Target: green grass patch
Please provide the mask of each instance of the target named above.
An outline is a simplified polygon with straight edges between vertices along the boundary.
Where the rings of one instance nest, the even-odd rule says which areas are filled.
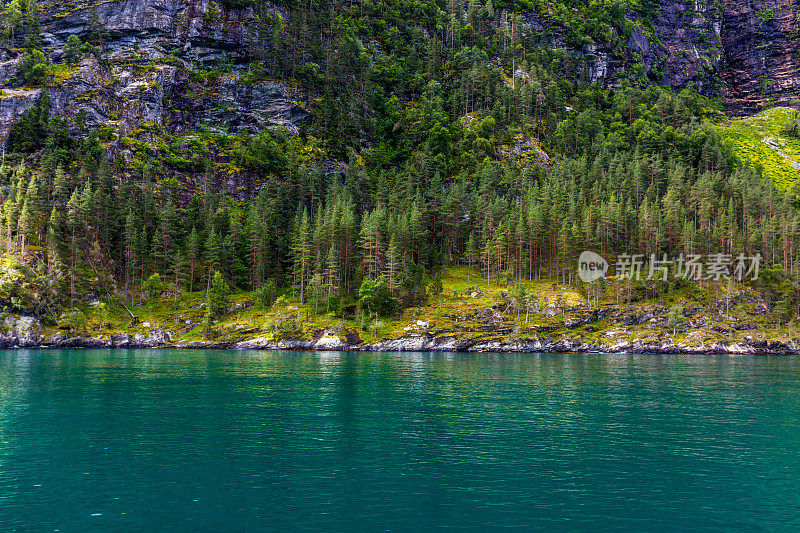
[[[52,77],[49,84],[54,87],[59,86],[72,77],[75,72],[79,69],[79,65],[73,65],[58,63],[54,63],[49,66],[48,72]]]
[[[796,182],[800,174],[800,139],[780,135],[781,126],[791,121],[794,110],[782,106],[763,111],[753,116],[736,119],[721,127],[721,131],[730,144],[734,154],[755,167],[761,169],[764,175],[773,181],[780,191],[785,192]]]

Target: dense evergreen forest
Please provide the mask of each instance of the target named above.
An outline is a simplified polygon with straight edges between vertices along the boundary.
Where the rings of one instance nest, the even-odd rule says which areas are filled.
[[[284,292],[345,314],[357,304],[381,315],[424,302],[447,267],[465,264],[482,272],[482,284],[513,286],[516,280],[550,278],[578,286],[574,270],[580,250],[593,249],[612,258],[618,253],[761,253],[782,285],[786,302],[795,298],[799,268],[796,258],[800,232],[795,193],[781,194],[752,162],[737,160],[718,132],[722,104],[687,87],[678,93],[651,84],[642,71],[632,67],[608,90],[590,83],[584,62],[563,51],[541,46],[541,35],[527,31],[522,11],[548,8],[560,25],[551,30],[566,42],[588,43],[599,37],[622,44],[633,27],[625,13],[637,9],[645,22],[656,3],[503,1],[405,0],[334,2],[286,1],[284,17],[257,1],[225,0],[214,9],[251,4],[257,15],[258,44],[226,61],[186,73],[202,80],[240,69],[248,79],[288,79],[317,97],[297,133],[277,127],[222,135],[206,128],[193,132],[191,155],[174,149],[164,125],[150,124],[147,141],[128,133],[129,160],[108,147],[113,127],[86,129],[81,116],[57,116],[46,94],[14,123],[6,143],[0,178],[2,199],[2,245],[9,259],[1,288],[15,308],[57,319],[63,309],[98,299],[136,305],[155,286],[168,292],[209,291],[218,271],[229,287],[255,291],[266,302]],[[25,49],[19,82],[32,86],[88,56],[104,60],[104,29],[98,21],[87,41],[76,39],[54,63],[41,52],[35,0],[13,0],[5,6],[5,42]],[[222,185],[226,172],[246,172],[255,182],[254,194],[233,198]],[[677,281],[639,283],[654,294],[669,291]]]

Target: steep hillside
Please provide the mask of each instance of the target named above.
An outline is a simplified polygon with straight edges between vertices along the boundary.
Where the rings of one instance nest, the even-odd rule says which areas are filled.
[[[56,62],[62,61],[69,36],[77,36],[83,43],[96,42],[104,49],[101,60],[88,53],[59,79],[48,80],[47,87],[38,90],[14,89],[19,80],[10,64],[21,59],[21,50],[6,49],[2,83],[6,91],[5,105],[16,110],[25,109],[41,91],[49,92],[56,113],[72,116],[84,110],[87,128],[110,125],[122,138],[145,122],[161,123],[171,132],[186,132],[205,122],[226,133],[245,127],[253,133],[267,125],[284,125],[296,132],[296,122],[308,114],[303,109],[304,98],[285,83],[272,80],[245,80],[240,70],[250,58],[249,51],[256,41],[252,8],[230,8],[202,1],[121,0],[65,6],[60,1],[41,5],[42,48],[48,58]],[[6,133],[11,113],[5,112],[0,123],[0,133]]]
[[[731,140],[740,121],[726,134],[723,104],[739,112],[790,96],[794,81],[789,55],[791,4],[759,11],[753,24],[750,7],[737,4],[621,1],[589,4],[562,0],[368,0],[331,2],[244,0],[109,0],[100,2],[4,1],[0,57],[0,136],[4,142],[0,175],[0,306],[13,313],[37,315],[51,326],[69,322],[101,304],[135,321],[132,309],[147,299],[205,295],[204,333],[228,313],[220,298],[228,289],[253,292],[266,308],[279,297],[308,311],[311,299],[336,318],[357,326],[396,318],[435,299],[450,268],[479,269],[489,284],[511,288],[546,279],[585,293],[600,290],[576,275],[577,257],[587,248],[613,255],[702,257],[704,269],[716,258],[760,257],[771,274],[768,310],[780,325],[800,307],[800,213],[781,193],[793,179],[765,180],[757,164],[741,164],[748,152]],[[662,299],[685,290],[707,291],[706,279],[675,272],[671,279],[650,277],[620,289],[618,296]],[[758,50],[760,61],[741,54],[739,38]]]
[[[300,122],[308,117],[309,96],[297,83],[260,76],[254,78],[251,71],[252,48],[269,37],[269,25],[263,34],[256,30],[253,9],[199,1],[125,0],[68,4],[49,2],[41,4],[41,41],[46,58],[60,67],[37,87],[30,87],[17,72],[25,56],[21,48],[4,48],[0,54],[0,85],[4,93],[0,105],[0,138],[5,139],[15,118],[31,107],[45,93],[52,102],[52,114],[75,119],[67,122],[69,135],[81,137],[91,130],[102,129],[104,143],[112,157],[119,157],[124,164],[119,170],[138,170],[149,156],[143,148],[161,139],[171,145],[170,154],[189,180],[198,179],[197,144],[190,134],[199,131],[227,135],[243,131],[250,135],[274,125],[296,134]],[[96,44],[103,54],[78,52],[74,62],[64,65],[69,37],[80,39],[81,45]],[[228,172],[226,176],[228,193],[251,190],[252,184],[241,172]],[[268,7],[261,16],[281,20],[278,8]]]

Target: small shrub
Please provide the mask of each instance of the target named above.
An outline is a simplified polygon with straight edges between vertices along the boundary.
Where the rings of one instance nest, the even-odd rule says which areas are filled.
[[[86,333],[88,324],[87,316],[81,311],[77,309],[73,309],[64,311],[59,318],[60,325],[69,328],[70,331],[74,333]]]
[[[433,295],[437,295],[441,294],[443,290],[443,286],[441,276],[437,275],[432,280],[428,287],[428,292]]]
[[[24,84],[30,86],[39,86],[45,84],[49,76],[50,63],[44,55],[42,51],[38,50],[33,50],[24,54],[18,73]]]
[[[159,273],[154,273],[143,283],[142,287],[142,291],[146,294],[148,298],[156,298],[162,293],[164,288],[164,284],[161,278]]]
[[[204,318],[204,337],[213,339],[212,335],[217,335],[212,326],[215,320],[222,316],[228,308],[228,297],[230,290],[219,271],[215,271],[208,297],[206,304],[206,310]]]
[[[274,281],[270,280],[261,287],[255,291],[257,302],[265,309],[269,309],[275,301],[277,297],[277,290]]]
[[[679,331],[686,327],[687,322],[686,318],[684,314],[684,310],[682,306],[676,304],[670,308],[668,316],[668,320],[669,326],[673,331],[673,335],[676,335],[678,331]]]
[[[211,320],[218,318],[224,314],[228,307],[228,297],[230,290],[219,271],[215,271],[210,290],[208,295],[208,299],[206,308]]]
[[[359,289],[359,304],[361,309],[365,310],[368,316],[376,315],[377,316],[388,316],[392,314],[397,306],[397,301],[392,297],[391,292],[384,278],[375,281],[365,278],[362,283]]]
[[[298,337],[302,335],[302,330],[296,317],[290,317],[288,318],[274,321],[269,323],[267,327],[271,333],[274,340],[280,340],[292,337]]]
[[[98,320],[101,327],[105,327],[109,326],[109,312],[108,305],[103,302],[96,302],[93,306],[95,310],[96,316]]]
[[[83,57],[84,53],[82,40],[78,36],[73,34],[68,37],[66,44],[62,51],[62,58],[65,63],[72,65],[76,65]]]
[[[788,122],[781,127],[780,131],[782,135],[795,138],[800,138],[800,121],[796,112],[791,121]]]

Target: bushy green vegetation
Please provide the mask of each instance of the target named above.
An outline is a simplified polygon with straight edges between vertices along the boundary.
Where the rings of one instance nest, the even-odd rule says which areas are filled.
[[[0,7],[0,20],[2,23],[2,34],[0,37],[0,41],[4,44],[14,43],[18,37],[24,36],[24,43],[27,49],[36,49],[41,45],[39,15],[39,9],[36,0],[11,0]]]
[[[780,133],[785,136],[796,138],[800,137],[800,111],[795,110],[790,120],[783,124],[780,129]]]
[[[7,145],[10,152],[28,153],[42,146],[43,141],[47,138],[51,123],[50,120],[50,113],[52,104],[48,96],[45,95],[34,105],[17,118],[15,122],[10,129]]]
[[[50,69],[50,65],[42,51],[35,49],[24,53],[18,73],[23,83],[28,86],[39,86],[45,84],[48,79]]]

